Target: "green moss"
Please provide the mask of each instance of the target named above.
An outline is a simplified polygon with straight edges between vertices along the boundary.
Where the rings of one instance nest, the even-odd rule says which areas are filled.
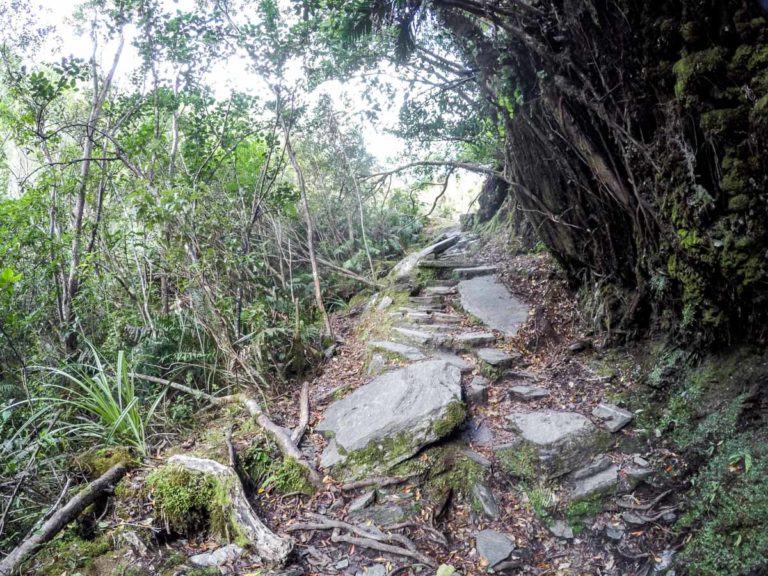
[[[533,480],[539,476],[539,459],[538,454],[535,448],[529,444],[523,442],[519,442],[513,446],[500,448],[496,450],[496,455],[502,469],[513,477],[523,480]]]
[[[525,491],[530,505],[535,514],[542,520],[547,521],[551,520],[551,514],[555,509],[557,505],[557,499],[555,494],[550,488],[542,484],[527,488]]]
[[[750,200],[748,196],[744,194],[739,194],[729,199],[728,203],[728,207],[729,211],[734,212],[742,212],[748,209],[750,204]]]
[[[130,467],[139,466],[140,460],[134,448],[130,447],[110,447],[87,452],[78,456],[75,462],[77,467],[85,473],[90,478],[95,478],[102,475],[115,465],[121,463],[125,463]]]
[[[39,556],[46,559],[40,562],[39,573],[45,576],[58,576],[67,571],[91,574],[94,562],[99,557],[112,551],[112,543],[106,535],[101,535],[91,540],[83,539],[77,536],[74,528],[65,531],[46,548],[46,552]]]
[[[684,106],[689,106],[696,102],[699,92],[710,89],[713,81],[724,70],[728,54],[727,50],[722,47],[715,47],[709,49],[689,54],[676,62],[673,67],[673,71],[676,81],[674,88],[675,94],[679,102]]]
[[[705,135],[709,137],[725,137],[740,129],[744,126],[746,118],[746,111],[738,108],[728,108],[726,109],[717,109],[701,114],[699,121],[700,126]]]
[[[690,533],[690,541],[680,556],[691,572],[703,576],[718,576],[722,574],[756,574],[768,564],[768,532],[764,529],[768,522],[768,436],[764,433],[757,435],[750,433],[736,435],[718,445],[692,481],[694,488],[687,498],[688,510],[678,523],[677,530]]]
[[[570,502],[566,508],[565,515],[569,524],[573,528],[575,533],[580,532],[586,520],[595,516],[601,512],[603,505],[601,497],[599,495],[574,502]]]
[[[466,418],[466,409],[462,401],[456,400],[448,405],[445,416],[435,421],[432,425],[432,429],[437,436],[441,438],[446,436],[459,426]]]
[[[213,476],[198,473],[176,466],[170,465],[159,468],[151,473],[146,480],[146,484],[150,491],[154,507],[160,514],[170,531],[183,534],[188,534],[197,529],[209,525],[212,504],[216,497],[217,481]]]
[[[262,436],[245,451],[240,459],[239,468],[242,477],[246,478],[251,486],[258,491],[275,491],[280,494],[296,493],[313,494],[315,490],[308,478],[304,469],[293,458],[284,458],[275,444]]]

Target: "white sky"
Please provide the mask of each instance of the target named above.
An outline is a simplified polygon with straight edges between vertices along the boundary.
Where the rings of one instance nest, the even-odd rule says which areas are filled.
[[[74,56],[86,59],[90,58],[92,47],[87,24],[81,32],[72,16],[76,7],[81,4],[82,0],[38,0],[40,9],[36,19],[39,26],[52,25],[57,29],[37,56],[43,62],[56,61],[65,56]],[[395,127],[405,85],[392,102],[380,102],[382,109],[378,123],[364,122],[363,134],[367,149],[383,166],[394,166],[400,164],[397,157],[408,151],[404,141],[386,132],[387,127]],[[257,95],[266,89],[261,78],[249,71],[248,62],[242,56],[234,55],[224,62],[217,64],[205,80],[207,85],[211,86],[217,99],[226,99],[233,90]],[[352,109],[343,109],[344,114],[353,117],[367,109],[368,105],[361,96],[365,88],[362,81],[351,81],[344,84],[337,81],[325,82],[310,98],[317,98],[322,91],[331,94],[334,101],[341,103],[341,96],[346,95]],[[446,202],[460,212],[465,211],[479,189],[482,178],[475,174],[461,174],[461,178],[454,178],[446,194]],[[127,84],[130,73],[141,63],[136,50],[130,42],[136,33],[135,29],[127,28],[126,40],[116,78],[117,84]],[[166,0],[169,11],[194,11],[195,0]],[[116,45],[104,45],[99,51],[103,66],[109,68],[114,54]],[[438,188],[418,194],[422,201],[430,205]]]
[[[67,55],[86,59],[90,58],[92,47],[87,28],[80,32],[72,15],[82,0],[39,0],[41,10],[37,19],[40,25],[54,25],[57,32],[48,40],[38,56],[41,61],[55,61]],[[240,55],[234,55],[218,65],[207,75],[206,84],[211,86],[217,99],[226,99],[233,90],[256,95],[263,92],[265,87],[260,78],[249,71],[248,61]],[[386,128],[394,126],[397,120],[397,112],[401,101],[382,104],[381,121],[376,125],[366,122],[363,133],[367,148],[380,162],[386,163],[405,151],[405,143],[400,139],[385,132]],[[347,95],[354,109],[343,111],[354,117],[368,107],[361,97],[362,83],[353,81],[346,84],[334,81],[324,83],[312,96],[316,98],[321,92],[329,93],[338,101],[342,95]],[[118,84],[126,84],[130,73],[141,63],[136,50],[130,43],[136,31],[131,27],[126,30],[126,40],[116,78]],[[195,11],[195,0],[167,0],[167,10]],[[116,45],[105,45],[99,51],[104,68],[110,65]]]

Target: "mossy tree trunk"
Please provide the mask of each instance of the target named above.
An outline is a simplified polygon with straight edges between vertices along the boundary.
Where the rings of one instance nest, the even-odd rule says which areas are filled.
[[[768,225],[766,153],[768,145],[768,24],[758,1],[678,0],[667,2],[548,0],[528,4],[515,1],[486,3],[469,0],[436,0],[433,4],[440,24],[450,30],[471,66],[480,72],[479,82],[500,123],[506,146],[505,177],[516,200],[574,283],[603,290],[604,327],[625,334],[636,330],[653,312],[687,338],[709,340],[758,328],[766,310]]]

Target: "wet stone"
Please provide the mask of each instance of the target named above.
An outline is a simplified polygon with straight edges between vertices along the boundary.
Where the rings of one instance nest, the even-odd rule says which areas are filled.
[[[532,386],[527,386],[521,385],[510,388],[510,395],[513,400],[523,400],[525,401],[536,400],[548,397],[551,393],[549,391],[543,388]]]
[[[476,534],[476,546],[478,554],[492,567],[509,558],[515,549],[514,543],[505,534],[492,530],[484,530]]]
[[[550,528],[551,533],[559,538],[570,540],[574,538],[574,534],[572,529],[566,521],[560,520],[556,520]]]
[[[466,400],[469,405],[475,406],[487,404],[488,399],[488,380],[482,377],[476,377],[468,384],[466,392]]]
[[[351,514],[352,513],[359,511],[373,504],[376,498],[376,490],[371,490],[354,499],[349,505],[348,510]]]
[[[577,480],[593,476],[605,470],[611,466],[612,462],[607,455],[602,454],[596,457],[586,466],[577,470],[572,473],[572,479]]]
[[[491,461],[487,458],[481,454],[473,450],[469,449],[464,449],[463,454],[468,458],[479,465],[485,468],[491,468]]]
[[[500,510],[497,502],[490,488],[486,485],[482,483],[475,483],[472,489],[472,493],[475,503],[477,503],[481,509],[484,516],[492,520],[497,520],[500,516]]]
[[[494,342],[495,342],[496,338],[494,334],[489,332],[484,332],[482,333],[464,333],[456,335],[451,339],[450,344],[451,347],[458,350],[465,350],[481,346],[485,346]]]
[[[397,342],[385,341],[372,341],[368,343],[368,347],[374,350],[379,350],[402,358],[411,361],[415,361],[422,360],[426,358],[425,354],[417,348]]]
[[[508,368],[514,364],[518,360],[519,356],[511,355],[501,350],[494,348],[480,348],[475,351],[477,358],[494,368],[503,369]]]
[[[561,412],[550,410],[511,413],[507,418],[511,429],[519,434],[522,440],[537,451],[541,467],[548,477],[555,478],[571,471],[599,452],[602,436],[595,426],[583,415],[571,412]]]
[[[457,367],[444,360],[432,360],[413,364],[401,369],[385,373],[328,407],[321,422],[314,429],[332,438],[320,460],[324,467],[336,466],[354,452],[366,449],[380,452],[371,466],[391,466],[408,458],[425,446],[452,432],[449,426],[435,424],[451,422],[457,416],[456,409],[463,409],[461,401],[461,374]]]
[[[608,524],[605,527],[605,533],[606,537],[612,540],[618,541],[622,539],[625,534],[625,528]]]
[[[212,552],[195,555],[189,558],[189,562],[194,565],[202,567],[218,567],[235,561],[240,558],[244,551],[241,547],[235,544],[230,544]]]
[[[592,415],[602,421],[607,429],[613,433],[617,432],[629,423],[635,417],[632,413],[626,410],[620,408],[612,404],[605,403],[601,403],[592,411]]]
[[[496,274],[498,271],[498,267],[494,266],[475,266],[471,267],[458,267],[454,269],[454,274],[460,278],[465,278],[469,279],[484,276]]]
[[[618,475],[619,467],[612,465],[605,469],[591,476],[585,477],[575,481],[571,495],[573,501],[581,500],[595,495],[602,494],[615,490],[618,484]]]

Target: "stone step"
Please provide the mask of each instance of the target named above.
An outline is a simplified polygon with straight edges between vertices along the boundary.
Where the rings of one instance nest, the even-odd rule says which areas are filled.
[[[410,312],[405,315],[405,317],[408,321],[419,324],[429,324],[433,323],[452,324],[457,324],[461,322],[462,318],[456,315],[437,312]]]
[[[470,372],[474,369],[474,365],[461,357],[453,353],[437,351],[430,355],[429,360],[441,360],[458,368],[463,375]]]
[[[367,346],[371,349],[383,351],[383,352],[397,356],[410,361],[417,361],[426,359],[426,355],[420,350],[414,347],[401,343],[389,341],[370,341]]]
[[[433,279],[429,281],[428,287],[454,287],[458,285],[460,279],[454,278],[446,278],[442,279]]]
[[[599,452],[606,443],[608,433],[599,431],[591,421],[581,414],[570,412],[563,412],[551,410],[543,410],[531,412],[517,412],[507,415],[510,429],[517,433],[524,444],[537,455],[543,475],[549,478],[556,478],[576,469]]]
[[[455,259],[439,259],[435,260],[426,260],[419,263],[419,267],[425,269],[448,269],[473,268],[481,266],[483,265],[479,263],[470,261]]]
[[[426,297],[444,296],[456,294],[458,290],[454,287],[446,286],[427,286],[421,293]]]
[[[424,346],[439,346],[446,340],[449,338],[447,335],[438,333],[400,327],[394,327],[393,332],[397,335],[410,342]]]
[[[482,276],[460,282],[458,286],[461,307],[491,328],[502,332],[513,337],[528,318],[528,306],[510,294],[506,287],[491,276]]]
[[[498,273],[498,267],[494,266],[481,266],[461,267],[455,267],[454,272],[459,278],[464,278],[469,279],[482,276],[489,276]]]
[[[442,324],[438,323],[426,324],[419,324],[416,323],[412,324],[402,324],[397,327],[438,333],[446,333],[456,331],[458,327],[454,324]]]
[[[496,338],[494,334],[490,332],[470,332],[466,333],[462,333],[452,336],[450,341],[445,344],[452,349],[457,350],[469,350],[481,346],[486,346],[495,342]]]
[[[416,304],[423,305],[443,305],[443,298],[439,296],[413,296],[409,298],[409,302]]]
[[[502,350],[487,347],[485,348],[479,348],[474,351],[477,358],[483,362],[494,368],[502,370],[510,367],[520,359],[520,355],[512,355]]]

